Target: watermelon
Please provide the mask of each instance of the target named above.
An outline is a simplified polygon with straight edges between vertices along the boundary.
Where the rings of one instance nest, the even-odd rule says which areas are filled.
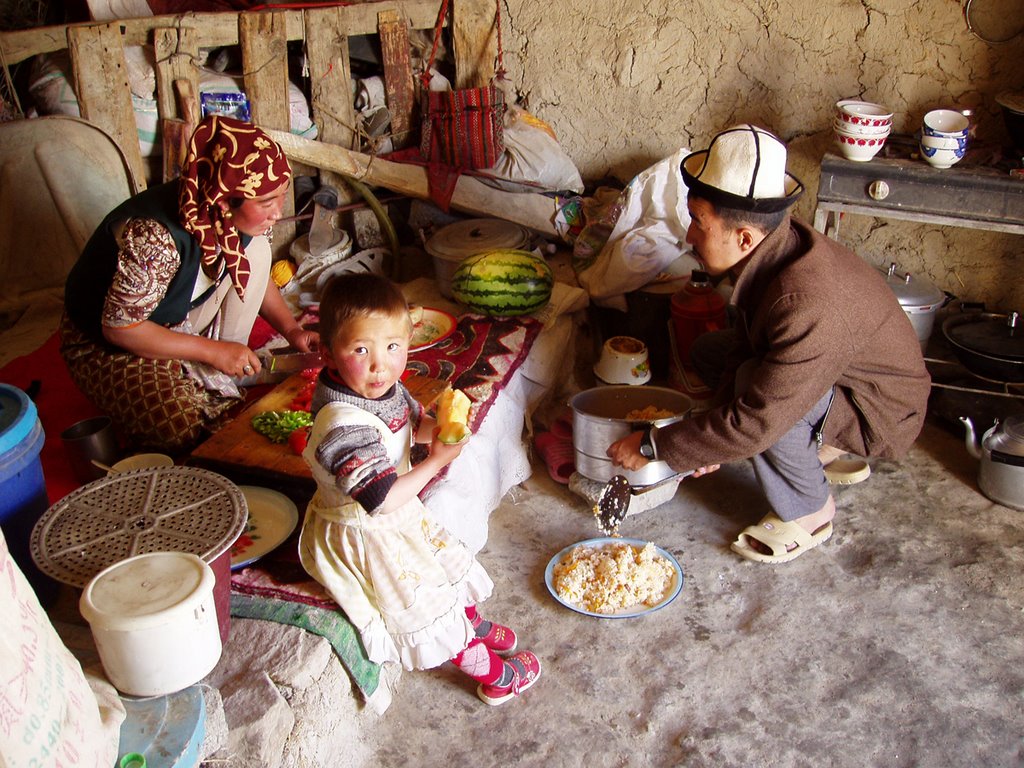
[[[498,317],[524,315],[538,311],[546,305],[550,299],[553,285],[553,275],[547,263],[541,258],[527,251],[511,249],[494,249],[472,256],[461,263],[452,277],[451,288],[453,297],[474,312]]]

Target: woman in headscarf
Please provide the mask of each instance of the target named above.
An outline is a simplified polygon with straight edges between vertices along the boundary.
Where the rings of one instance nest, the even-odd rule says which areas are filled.
[[[234,379],[260,371],[260,360],[247,344],[257,313],[299,351],[312,351],[318,344],[318,335],[299,326],[269,275],[271,264],[269,232],[280,216],[293,174],[282,150],[265,132],[250,124],[221,116],[209,116],[194,131],[181,179],[149,188],[118,206],[100,224],[69,274],[65,294],[65,312],[61,324],[61,351],[76,385],[108,416],[130,448],[158,450],[176,454],[187,452],[221,425],[241,396]]]

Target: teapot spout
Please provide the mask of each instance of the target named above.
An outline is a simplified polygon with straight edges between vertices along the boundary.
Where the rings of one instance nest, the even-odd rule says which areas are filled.
[[[978,444],[973,423],[969,417],[963,416],[958,419],[964,424],[966,432],[965,437],[965,444],[968,451],[974,458],[981,459],[982,454]]]

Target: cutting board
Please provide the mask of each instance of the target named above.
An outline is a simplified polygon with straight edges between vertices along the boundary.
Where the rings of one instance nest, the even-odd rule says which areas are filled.
[[[263,412],[288,409],[295,398],[311,382],[300,373],[296,373],[276,386],[264,396],[247,407],[237,416],[194,450],[190,456],[189,463],[220,471],[229,476],[240,474],[247,480],[258,480],[261,473],[271,473],[277,481],[296,482],[301,486],[312,486],[313,480],[309,469],[302,457],[294,453],[287,444],[276,444],[254,430],[251,423],[253,417]]]
[[[254,430],[251,423],[254,416],[267,411],[287,410],[298,394],[311,383],[300,373],[296,373],[278,385],[264,396],[247,407],[224,427],[195,449],[190,456],[188,463],[218,471],[230,478],[261,485],[272,483],[309,491],[315,488],[310,470],[302,457],[294,453],[288,444],[276,444]],[[446,385],[443,381],[414,374],[407,377],[404,382],[412,395],[427,408],[437,398]]]

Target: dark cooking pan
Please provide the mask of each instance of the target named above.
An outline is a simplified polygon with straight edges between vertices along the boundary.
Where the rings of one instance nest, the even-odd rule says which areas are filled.
[[[979,312],[950,316],[943,324],[943,333],[958,359],[971,373],[994,381],[1012,383],[1024,382],[1024,322],[1017,313],[1003,314]]]

